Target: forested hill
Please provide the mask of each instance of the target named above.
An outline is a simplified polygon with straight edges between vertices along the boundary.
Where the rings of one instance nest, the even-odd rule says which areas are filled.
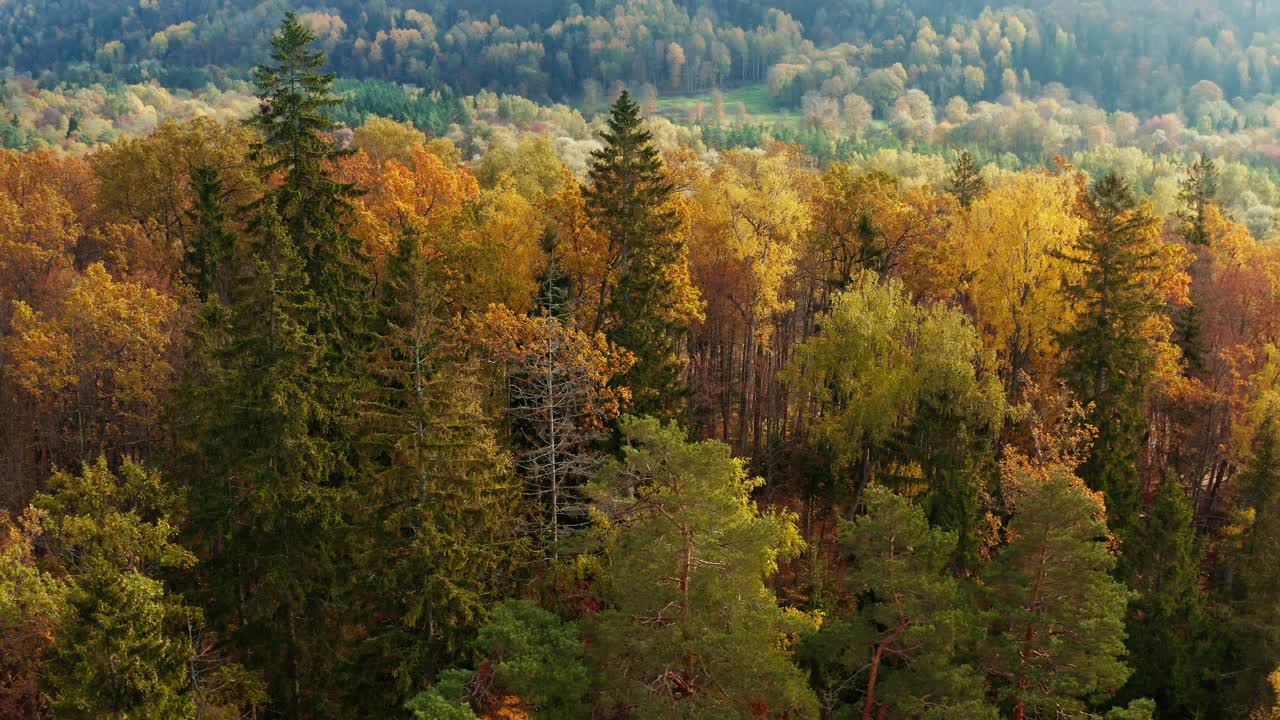
[[[1108,107],[1153,115],[1172,111],[1217,118],[1186,91],[1202,79],[1216,84],[1228,100],[1272,93],[1280,86],[1280,33],[1257,31],[1275,24],[1280,8],[1257,0],[1196,0],[1077,2],[1030,0],[1024,3],[928,0],[819,2],[815,0],[599,0],[531,2],[520,0],[439,0],[432,2],[337,0],[312,6],[260,0],[141,0],[9,0],[0,4],[0,68],[74,82],[157,79],[172,87],[196,88],[231,77],[243,77],[265,50],[268,31],[282,10],[292,6],[315,32],[342,76],[377,78],[472,93],[480,89],[514,92],[539,100],[577,98],[617,82],[688,92],[767,81],[795,87],[777,95],[795,104],[807,90],[858,92],[882,104],[892,102],[895,85],[922,88],[938,103],[957,95],[970,102],[994,98],[1015,86],[1025,91],[1057,82]],[[874,73],[901,65],[899,74]]]

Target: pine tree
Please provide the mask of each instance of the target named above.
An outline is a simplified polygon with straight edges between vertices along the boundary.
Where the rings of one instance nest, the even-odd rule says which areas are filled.
[[[791,516],[759,511],[748,496],[759,481],[750,481],[727,445],[716,441],[689,443],[682,428],[649,419],[624,419],[625,459],[607,466],[594,490],[606,538],[610,605],[588,631],[596,665],[610,670],[602,680],[599,708],[608,717],[625,708],[631,718],[814,718],[818,712],[812,692],[779,643],[786,632],[800,629],[779,606],[764,581],[776,571],[778,561],[795,555],[801,544]]]
[[[950,167],[946,187],[948,192],[952,194],[960,202],[961,206],[967,208],[976,200],[987,192],[987,184],[979,167],[975,164],[969,151],[963,150]]]
[[[867,514],[845,525],[842,541],[854,564],[848,576],[849,588],[861,598],[856,616],[826,624],[818,634],[806,640],[802,654],[811,659],[825,697],[833,694],[851,707],[843,714],[828,706],[826,710],[844,718],[860,707],[862,718],[895,717],[928,719],[995,718],[995,708],[985,703],[983,678],[962,658],[978,635],[980,616],[946,567],[956,548],[956,535],[930,527],[922,510],[906,499],[880,486],[870,486],[863,496]],[[861,691],[856,696],[843,689],[856,686]]]
[[[1111,575],[1116,560],[1107,546],[1108,533],[1102,500],[1063,468],[1055,465],[1042,474],[1020,471],[1010,492],[1015,510],[1008,529],[1010,539],[989,568],[984,579],[986,602],[993,616],[985,664],[1002,705],[1012,708],[1012,719],[1054,717],[1083,710],[1087,702],[1103,698],[1106,692],[1121,685],[1131,673],[1124,663],[1124,615],[1130,594]]]
[[[1130,585],[1138,594],[1131,607],[1128,622],[1128,650],[1135,670],[1121,695],[1126,698],[1150,698],[1156,701],[1163,718],[1202,717],[1209,707],[1203,690],[1206,672],[1211,663],[1206,649],[1212,644],[1205,631],[1208,620],[1201,584],[1202,550],[1194,529],[1192,508],[1176,477],[1169,475],[1162,485],[1155,502],[1132,537],[1129,554],[1132,577]]]
[[[639,108],[625,90],[613,106],[603,138],[606,147],[594,152],[586,198],[598,230],[608,239],[611,263],[616,270],[616,282],[606,273],[599,291],[602,309],[594,328],[605,331],[608,339],[636,355],[635,366],[617,382],[632,388],[636,413],[671,416],[679,412],[678,403],[683,394],[683,362],[679,354],[679,342],[686,329],[670,316],[676,303],[672,269],[683,256],[683,240],[678,236],[679,218],[667,205],[675,190],[662,174],[662,162],[639,113]]]
[[[1062,370],[1070,388],[1089,409],[1086,419],[1098,433],[1080,474],[1092,488],[1104,491],[1112,526],[1122,537],[1135,526],[1143,490],[1136,465],[1145,424],[1143,404],[1156,359],[1145,326],[1163,308],[1159,291],[1149,280],[1159,261],[1153,243],[1160,225],[1146,203],[1140,203],[1124,180],[1112,172],[1097,182],[1083,200],[1088,226],[1074,247],[1064,253],[1065,259],[1081,268],[1082,280],[1065,291],[1080,311],[1076,325],[1058,338],[1068,355]]]

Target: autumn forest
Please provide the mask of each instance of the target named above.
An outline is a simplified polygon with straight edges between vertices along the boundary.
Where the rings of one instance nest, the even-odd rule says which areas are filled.
[[[781,720],[1280,720],[1280,231],[1280,93],[1280,15],[1256,2],[1167,2],[1166,17],[1135,25],[1130,0],[1090,3],[654,0],[579,3],[440,0],[415,10],[384,1],[289,9],[289,3],[56,0],[0,6],[0,719]]]

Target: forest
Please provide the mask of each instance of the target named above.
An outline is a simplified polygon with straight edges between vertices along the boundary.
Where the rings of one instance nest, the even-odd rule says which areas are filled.
[[[286,13],[278,3],[57,0],[0,4],[0,290],[0,718],[555,720],[996,720],[1280,720],[1280,254],[1271,209],[1280,205],[1269,68],[1280,66],[1280,16],[1258,2],[1206,4],[1174,0],[1150,24],[1129,13],[1136,3],[783,1],[437,2],[415,11],[373,2]]]

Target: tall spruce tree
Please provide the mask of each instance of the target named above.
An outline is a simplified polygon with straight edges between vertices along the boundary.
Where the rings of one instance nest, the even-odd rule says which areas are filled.
[[[366,715],[392,715],[418,682],[431,678],[454,661],[501,596],[519,551],[520,496],[509,454],[500,446],[494,421],[484,410],[485,389],[477,363],[467,356],[450,321],[443,281],[420,237],[408,233],[390,261],[370,375],[375,383],[361,407],[361,434],[370,480],[355,511],[364,532],[351,540],[359,569],[370,581],[352,588],[351,604],[369,633],[360,641],[341,686]]]
[[[1181,233],[1187,242],[1196,245],[1209,245],[1212,240],[1209,227],[1209,210],[1215,204],[1218,187],[1218,169],[1213,160],[1205,154],[1201,154],[1198,159],[1187,168],[1187,177],[1180,181],[1178,198],[1183,207],[1178,214],[1182,224]]]
[[[1194,529],[1192,508],[1177,478],[1171,475],[1166,478],[1152,507],[1133,536],[1129,553],[1131,570],[1130,585],[1138,594],[1131,606],[1127,625],[1129,638],[1127,645],[1134,672],[1120,696],[1128,699],[1149,698],[1155,700],[1162,718],[1203,717],[1210,705],[1204,691],[1211,659],[1207,651],[1211,644],[1207,632],[1208,617],[1201,587],[1202,549]]]
[[[368,298],[363,258],[347,228],[351,188],[330,178],[340,154],[326,133],[334,127],[328,114],[336,102],[329,89],[333,78],[318,71],[324,56],[307,48],[313,36],[288,14],[272,41],[274,63],[255,70],[261,106],[251,123],[261,135],[252,152],[263,174],[279,181],[247,210],[247,234],[229,265],[242,273],[228,288],[225,311],[208,304],[196,331],[191,368],[181,397],[178,463],[191,484],[190,535],[203,559],[195,592],[203,598],[218,626],[230,628],[227,641],[247,667],[264,675],[274,711],[285,718],[345,715],[331,684],[346,642],[341,627],[347,586],[357,581],[348,540],[351,500],[358,482],[353,427],[359,378],[366,363]],[[199,212],[210,224],[219,214],[210,192]]]
[[[636,364],[616,382],[632,389],[636,413],[674,416],[683,393],[683,362],[679,354],[679,342],[686,329],[671,317],[675,288],[671,270],[683,254],[683,241],[677,234],[679,218],[667,205],[675,190],[662,174],[662,162],[641,117],[638,105],[624,91],[611,110],[607,131],[601,134],[606,146],[594,152],[586,198],[595,224],[608,240],[611,261],[616,271],[616,284],[611,285],[610,274],[606,274],[599,289],[602,311],[596,322],[596,330],[603,330],[611,341],[631,351],[636,357]]]
[[[1064,252],[1065,259],[1079,267],[1083,278],[1065,291],[1079,309],[1077,324],[1058,338],[1068,355],[1062,371],[1069,386],[1089,409],[1086,418],[1098,433],[1080,474],[1091,487],[1105,493],[1112,529],[1124,536],[1135,526],[1143,492],[1137,467],[1142,434],[1145,429],[1143,405],[1156,358],[1143,328],[1163,308],[1159,291],[1149,280],[1158,260],[1152,245],[1160,224],[1146,203],[1139,202],[1128,185],[1119,175],[1111,173],[1098,180],[1083,200],[1088,226],[1073,248]]]
[[[950,166],[946,186],[947,191],[953,195],[963,207],[967,208],[976,200],[987,192],[987,184],[985,179],[981,174],[981,170],[975,163],[969,151],[964,150]]]

